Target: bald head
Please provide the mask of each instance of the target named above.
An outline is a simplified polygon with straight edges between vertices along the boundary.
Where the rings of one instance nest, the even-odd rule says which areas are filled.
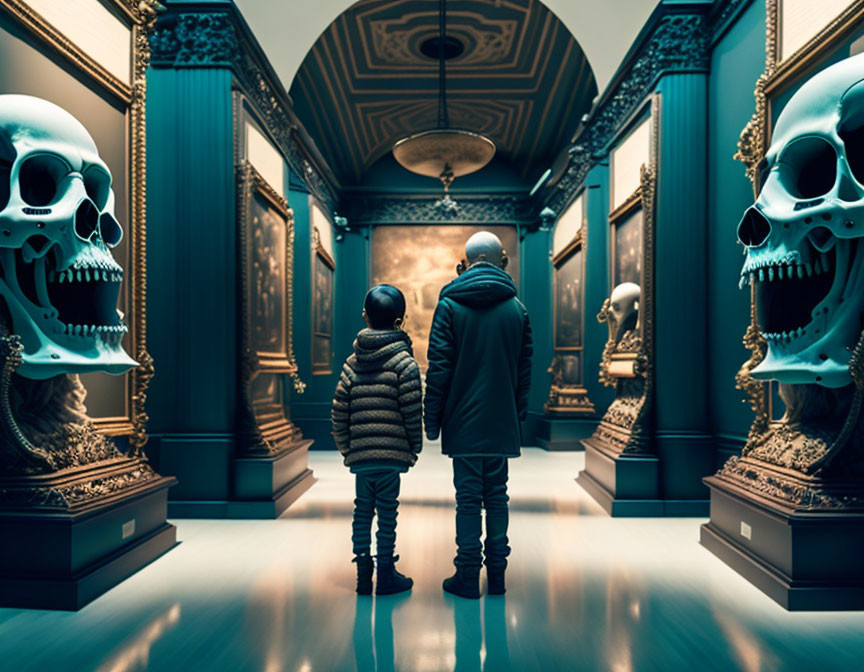
[[[486,231],[481,231],[471,236],[466,244],[466,255],[469,266],[483,260],[499,267],[503,267],[504,250],[500,239],[493,233]]]

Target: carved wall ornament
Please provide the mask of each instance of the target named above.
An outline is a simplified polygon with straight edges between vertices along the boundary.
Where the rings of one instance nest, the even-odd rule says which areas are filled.
[[[668,12],[655,21],[648,36],[638,46],[638,50],[625,64],[568,149],[569,158],[567,170],[557,183],[541,192],[542,204],[562,213],[582,188],[586,177],[592,167],[607,156],[608,150],[626,124],[649,96],[659,77],[668,72],[706,72],[710,66],[711,25],[706,14],[710,4],[696,10],[672,11],[665,7],[662,11]]]
[[[292,175],[303,181],[307,188],[331,211],[335,209],[338,201],[335,181],[322,177],[320,162],[311,160],[312,151],[301,137],[299,123],[291,111],[288,97],[247,28],[241,26],[237,10],[225,11],[210,11],[203,9],[197,12],[176,12],[172,10],[161,16],[150,39],[153,66],[179,68],[220,67],[231,68],[236,82],[256,110],[261,121],[290,166]]]
[[[465,194],[458,197],[458,206],[456,210],[438,207],[439,198],[434,196],[427,197],[373,196],[346,196],[343,205],[348,219],[355,226],[366,226],[382,224],[474,224],[529,226],[536,221],[527,198],[513,195],[491,196],[474,196]]]

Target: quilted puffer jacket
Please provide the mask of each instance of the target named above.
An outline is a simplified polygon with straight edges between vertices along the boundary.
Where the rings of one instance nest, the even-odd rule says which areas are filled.
[[[422,447],[422,391],[419,369],[413,357],[410,338],[405,332],[397,330],[387,331],[365,329],[358,334],[354,344],[354,352],[345,362],[335,393],[332,406],[332,434],[347,466],[369,461],[378,461],[413,465]]]

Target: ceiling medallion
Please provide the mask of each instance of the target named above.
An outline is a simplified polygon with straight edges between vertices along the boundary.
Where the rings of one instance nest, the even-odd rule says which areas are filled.
[[[437,128],[413,134],[397,141],[392,149],[395,160],[406,169],[421,175],[440,179],[444,188],[444,197],[435,205],[453,215],[458,211],[458,207],[448,193],[455,178],[478,171],[488,164],[494,156],[496,149],[493,141],[480,133],[450,127],[446,96],[446,60],[453,57],[453,43],[457,40],[446,37],[446,0],[439,0],[439,33],[437,49],[439,68],[438,119]]]

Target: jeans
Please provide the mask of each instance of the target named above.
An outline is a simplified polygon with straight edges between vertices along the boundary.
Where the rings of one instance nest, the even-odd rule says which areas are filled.
[[[377,510],[378,524],[376,537],[377,545],[377,555],[382,556],[392,556],[395,548],[396,524],[401,471],[394,469],[387,469],[378,471],[359,472],[355,476],[356,497],[354,503],[353,530],[352,541],[355,555],[370,554],[372,520]]]
[[[456,532],[457,554],[454,564],[458,566],[481,566],[482,560],[480,536],[482,532],[481,509],[486,509],[485,563],[487,567],[504,569],[507,565],[507,557],[510,552],[507,535],[509,517],[507,488],[508,474],[508,464],[507,457],[453,457],[454,483],[456,490]]]

